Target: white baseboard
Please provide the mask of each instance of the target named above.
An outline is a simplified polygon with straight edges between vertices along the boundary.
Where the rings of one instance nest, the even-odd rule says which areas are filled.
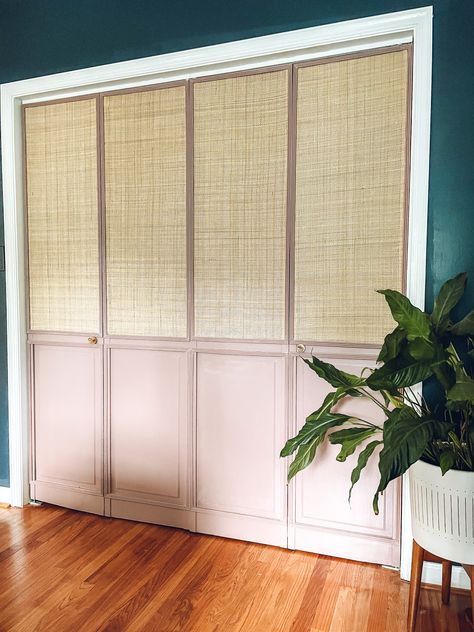
[[[10,488],[4,487],[0,487],[0,503],[6,503],[10,504],[11,500],[11,492]]]
[[[441,569],[441,564],[433,562],[425,562],[423,566],[422,582],[425,583],[437,585],[441,585],[442,572]],[[458,566],[453,566],[452,571],[452,579],[451,586],[454,588],[458,588],[470,590],[470,581],[468,576],[462,567]]]

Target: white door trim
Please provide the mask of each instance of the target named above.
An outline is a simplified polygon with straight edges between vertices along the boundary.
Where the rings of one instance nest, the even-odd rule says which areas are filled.
[[[412,141],[410,173],[410,200],[407,287],[409,297],[417,305],[423,308],[425,296],[426,250],[431,100],[432,32],[432,6],[353,20],[183,51],[13,82],[1,85],[1,121],[6,273],[9,428],[10,446],[11,504],[21,506],[28,501],[28,408],[25,309],[22,137],[21,104],[152,84],[210,74],[255,68],[365,50],[414,41],[413,65]],[[411,535],[407,503],[403,503],[401,576],[406,578],[409,572]]]

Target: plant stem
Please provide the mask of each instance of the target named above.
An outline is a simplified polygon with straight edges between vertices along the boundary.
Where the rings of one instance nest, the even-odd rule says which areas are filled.
[[[362,419],[358,417],[351,416],[349,421],[354,421],[358,423],[358,424],[362,424],[375,429],[379,430],[383,432],[383,428],[382,427],[367,420]]]
[[[369,398],[379,407],[387,414],[390,412],[388,408],[381,403],[378,399],[373,396],[370,392],[363,388],[359,389],[365,396]]]

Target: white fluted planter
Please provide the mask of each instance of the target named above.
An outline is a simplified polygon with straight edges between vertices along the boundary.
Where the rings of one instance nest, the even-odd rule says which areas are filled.
[[[414,540],[424,549],[433,554],[445,559],[464,564],[474,564],[474,472],[466,472],[451,470],[442,476],[440,467],[418,461],[409,469],[411,514]]]

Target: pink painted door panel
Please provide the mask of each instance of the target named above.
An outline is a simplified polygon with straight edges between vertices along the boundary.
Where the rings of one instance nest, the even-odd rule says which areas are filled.
[[[35,344],[33,351],[33,374],[34,384],[33,413],[35,452],[35,482],[63,486],[65,503],[68,489],[102,494],[102,347]]]
[[[110,353],[110,397],[109,404],[110,426],[110,452],[111,494],[118,497],[150,500],[182,507],[186,501],[187,456],[187,352],[138,349],[111,348]]]
[[[197,443],[197,508],[279,520],[283,520],[286,491],[284,479],[284,464],[278,455],[285,433],[285,357],[214,353],[199,353],[197,359],[196,439]]]
[[[372,498],[378,484],[379,476],[376,457],[363,473],[353,491],[350,505],[348,499],[351,472],[357,462],[358,451],[344,463],[337,462],[336,457],[340,447],[325,442],[318,450],[316,460],[310,467],[295,478],[295,527],[296,548],[305,548],[316,552],[334,554],[361,560],[390,564],[396,564],[398,553],[398,526],[399,492],[397,485],[391,485],[381,499],[379,516],[375,516],[372,509]],[[302,425],[306,416],[319,406],[331,387],[306,366],[300,358],[296,358],[296,407],[298,428]],[[339,407],[338,411],[359,416],[374,422],[383,422],[383,413],[368,398],[344,401]],[[364,366],[371,365],[368,360],[345,359],[340,361],[329,360],[345,372],[359,374]]]

